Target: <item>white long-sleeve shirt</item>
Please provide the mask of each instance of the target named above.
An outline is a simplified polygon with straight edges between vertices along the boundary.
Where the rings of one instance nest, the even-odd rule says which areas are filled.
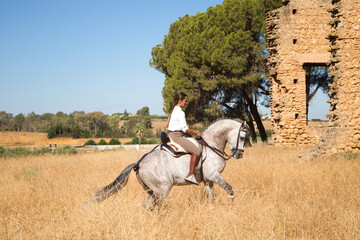
[[[179,106],[175,106],[170,117],[168,128],[169,131],[179,131],[186,132],[186,131],[188,128],[188,126],[186,122],[185,114]]]

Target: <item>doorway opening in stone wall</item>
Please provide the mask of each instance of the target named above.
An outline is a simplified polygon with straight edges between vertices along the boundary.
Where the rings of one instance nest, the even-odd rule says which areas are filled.
[[[332,83],[332,79],[330,76],[330,70],[326,64],[312,64],[308,63],[303,65],[305,71],[306,77],[306,107],[307,125],[309,121],[326,121],[328,120],[326,116],[329,111],[330,104],[326,102],[329,98],[328,91],[329,93],[329,84]]]

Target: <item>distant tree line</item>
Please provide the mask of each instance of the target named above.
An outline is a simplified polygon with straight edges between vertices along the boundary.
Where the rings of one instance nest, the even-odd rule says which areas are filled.
[[[58,112],[56,114],[50,113],[45,113],[41,115],[32,112],[26,115],[21,113],[15,116],[12,114],[4,111],[0,111],[0,130],[5,131],[14,131],[33,132],[48,133],[48,138],[63,137],[83,138],[98,137],[114,138],[125,137],[135,137],[134,129],[137,124],[141,124],[145,128],[144,136],[152,137],[152,118],[167,118],[163,116],[150,115],[148,107],[144,107],[137,111],[136,115],[132,116],[125,109],[124,113],[116,113],[111,115],[107,115],[99,111],[95,112],[86,113],[83,111],[75,111],[69,114]],[[119,124],[121,120],[127,120],[121,127]]]

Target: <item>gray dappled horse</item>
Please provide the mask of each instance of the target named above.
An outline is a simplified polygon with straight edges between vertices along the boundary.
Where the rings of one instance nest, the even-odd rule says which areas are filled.
[[[146,154],[138,161],[127,166],[116,179],[112,183],[95,193],[87,202],[88,203],[95,201],[101,201],[122,189],[126,184],[132,169],[136,172],[137,179],[146,192],[146,197],[144,205],[147,209],[159,208],[164,200],[170,192],[173,186],[189,185],[190,183],[184,180],[189,171],[190,159],[189,153],[176,158],[166,151],[162,150],[156,150],[156,146],[152,151]],[[234,199],[234,193],[231,186],[225,181],[221,174],[225,167],[226,161],[232,157],[242,158],[244,149],[245,142],[251,145],[249,141],[250,133],[246,123],[240,123],[234,120],[224,119],[211,124],[202,134],[203,142],[201,161],[196,170],[195,175],[197,182],[204,181],[207,196],[210,202],[213,196],[213,184],[216,183],[227,192],[230,199]],[[232,154],[228,157],[224,151],[227,142],[229,144]]]

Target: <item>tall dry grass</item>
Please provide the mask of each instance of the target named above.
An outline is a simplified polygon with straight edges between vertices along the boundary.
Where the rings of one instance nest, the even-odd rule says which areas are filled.
[[[146,152],[127,151],[86,154],[71,156],[47,156],[0,160],[0,239],[360,239],[360,158],[348,160],[344,157],[325,157],[307,163],[296,156],[306,150],[284,149],[261,145],[246,150],[244,159],[229,161],[223,175],[232,186],[236,195],[234,204],[231,210],[227,206],[226,192],[215,185],[215,200],[213,204],[208,204],[203,193],[203,185],[197,186],[174,187],[160,211],[148,212],[143,209],[144,192],[137,182],[135,174],[131,174],[128,184],[120,193],[98,204],[82,205],[95,191],[114,180],[127,165],[139,159]]]

